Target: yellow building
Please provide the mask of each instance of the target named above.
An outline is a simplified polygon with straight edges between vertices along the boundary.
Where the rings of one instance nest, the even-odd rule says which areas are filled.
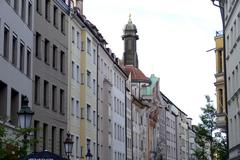
[[[69,54],[68,63],[68,116],[68,130],[71,134],[73,142],[74,142],[73,147],[71,159],[74,160],[79,159],[82,155],[83,153],[81,152],[80,143],[80,123],[81,119],[80,104],[82,104],[80,98],[81,76],[80,72],[81,66],[81,49],[82,51],[81,37],[83,25],[84,24],[79,22],[79,18],[74,14],[71,14],[71,19],[68,24],[69,24],[68,30],[69,34],[68,45],[69,45],[68,56]]]
[[[215,55],[216,53],[216,75],[215,73],[216,82],[214,83],[216,87],[217,105],[217,127],[224,129],[226,128],[226,106],[225,99],[224,80],[224,57],[223,50],[224,52],[223,41],[223,36],[222,32],[216,32],[215,40],[216,46]]]
[[[84,158],[89,148],[91,152],[95,159],[96,153],[96,135],[97,131],[96,127],[97,123],[96,119],[97,115],[96,105],[97,97],[97,90],[96,86],[97,82],[97,48],[97,44],[96,40],[92,34],[89,30],[88,27],[85,27],[81,35],[82,44],[81,59],[80,63],[81,63],[81,74],[80,101],[81,111],[80,134],[80,142],[81,148]]]

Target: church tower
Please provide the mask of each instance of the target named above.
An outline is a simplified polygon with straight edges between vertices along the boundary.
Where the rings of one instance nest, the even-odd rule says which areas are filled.
[[[131,16],[131,14],[129,17],[128,24],[126,24],[124,28],[123,33],[122,39],[124,40],[124,48],[123,61],[124,65],[132,65],[137,68],[138,68],[138,58],[136,49],[137,47],[136,43],[139,38],[137,34],[137,30],[136,25],[132,23]]]

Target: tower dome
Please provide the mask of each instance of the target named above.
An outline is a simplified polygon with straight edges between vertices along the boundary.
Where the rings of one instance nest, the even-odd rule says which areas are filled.
[[[125,30],[132,31],[133,31],[133,30],[137,32],[137,30],[136,25],[132,23],[131,16],[132,15],[129,15],[129,19],[127,24],[125,25],[124,30],[127,31]]]

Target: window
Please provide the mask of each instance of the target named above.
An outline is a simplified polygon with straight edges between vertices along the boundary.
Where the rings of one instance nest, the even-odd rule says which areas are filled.
[[[76,157],[79,157],[79,137],[76,136]]]
[[[6,117],[7,115],[7,92],[8,94],[7,89],[7,85],[1,81],[0,82],[0,117]]]
[[[80,113],[79,102],[80,101],[76,100],[76,117],[79,118],[80,118]]]
[[[91,86],[91,72],[89,71],[87,71],[87,84],[90,88]]]
[[[75,29],[72,25],[72,43],[76,42],[75,41]]]
[[[24,22],[25,22],[26,14],[26,0],[22,0],[21,13],[21,17]]]
[[[53,111],[57,111],[56,107],[57,99],[57,87],[54,85],[52,85],[52,109]]]
[[[44,88],[43,95],[43,105],[46,107],[50,106],[49,105],[49,98],[48,100],[49,96],[49,83],[46,81],[44,81],[44,85],[43,90]]]
[[[34,135],[33,136],[34,140],[37,140],[39,136],[39,121],[34,120],[34,127],[35,131],[34,129]],[[34,150],[32,151],[37,152],[38,148],[38,143],[34,143],[33,146],[34,144],[33,149]]]
[[[45,19],[48,21],[50,21],[50,0],[45,0]]]
[[[24,72],[24,62],[25,54],[24,53],[25,47],[23,43],[20,43],[20,71],[23,72]]]
[[[96,94],[96,81],[97,80],[93,79],[93,94]]]
[[[114,111],[116,112],[117,111],[116,108],[116,97],[114,97]]]
[[[44,123],[43,126],[43,141],[42,139],[43,143],[43,150],[47,149],[48,139],[48,125]]]
[[[96,51],[97,50],[93,49],[93,64],[96,64]]]
[[[84,119],[84,114],[85,116],[84,109],[84,108],[81,108],[81,118]]]
[[[56,127],[52,126],[52,132],[51,139],[51,143],[52,153],[55,153],[55,143],[56,139],[55,141],[56,135]]]
[[[4,42],[3,47],[4,47],[3,51],[4,51],[3,55],[7,60],[9,57],[9,30],[5,25],[4,30],[4,39],[3,44]]]
[[[87,106],[87,120],[91,121],[91,107],[88,103]]]
[[[55,45],[53,45],[53,53],[52,57],[53,55],[52,60],[52,67],[55,69],[57,69],[57,46]]]
[[[63,109],[64,106],[64,102],[65,104],[64,99],[65,94],[64,96],[64,90],[62,89],[60,89],[60,113],[64,114],[62,113],[64,113],[64,107]]]
[[[96,125],[96,111],[93,111],[93,125]]]
[[[90,55],[91,53],[91,40],[87,38],[87,51]]]
[[[87,150],[90,149],[91,145],[91,140],[89,139],[87,139]]]
[[[18,44],[17,40],[17,36],[13,35],[12,40],[12,64],[15,66],[17,66],[17,57],[18,59],[17,54],[17,42]]]
[[[14,9],[16,13],[18,13],[19,5],[19,0],[14,0]]]
[[[79,69],[79,65],[77,65],[77,74],[76,72],[77,76],[77,82],[81,81],[78,79],[80,79],[79,74],[80,70]]]
[[[53,24],[57,29],[58,25],[58,9],[54,4],[53,11]]]
[[[44,46],[44,62],[48,64],[49,64],[49,55],[50,47],[50,43],[48,39],[45,39]]]
[[[10,103],[11,101],[10,105],[11,109],[10,107],[10,122],[11,124],[16,126],[18,123],[17,113],[19,106],[19,94],[16,90],[12,89],[11,90],[11,99]]]
[[[62,129],[60,129],[59,136],[59,155],[62,156],[63,152],[63,138],[64,130]]]
[[[74,65],[75,67],[74,61],[72,61],[72,79],[75,79],[74,70]]]
[[[84,84],[85,80],[84,73],[81,73],[81,84]]]
[[[37,31],[36,33],[35,47],[35,51],[36,57],[41,58],[41,33],[40,35]]]
[[[117,133],[116,123],[114,123],[114,137],[116,140],[117,136],[116,137]]]
[[[41,14],[42,12],[42,0],[36,0],[36,8],[37,12]],[[17,1],[18,1],[19,0],[17,0]]]
[[[30,2],[28,2],[28,26],[31,30],[32,26],[32,3]]]
[[[80,34],[81,33],[77,32],[77,48],[80,48]]]
[[[64,35],[65,33],[65,14],[63,13],[61,13],[61,31]]]
[[[36,76],[35,77],[35,96],[34,100],[35,98],[35,103],[38,104],[40,104],[40,77]]]
[[[72,114],[74,117],[75,111],[75,106],[74,108],[75,103],[74,102],[74,98],[71,98],[71,106]]]
[[[64,73],[65,61],[65,54],[62,50],[61,52],[60,57],[60,72],[63,73]]]

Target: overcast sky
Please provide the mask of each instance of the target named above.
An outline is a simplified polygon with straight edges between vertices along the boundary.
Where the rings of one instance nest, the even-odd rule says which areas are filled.
[[[83,12],[90,21],[95,24],[108,43],[108,47],[120,58],[122,58],[123,52],[123,42],[121,38],[124,26],[128,21],[129,13],[131,13],[133,23],[137,26],[139,38],[137,45],[137,50],[139,61],[139,68],[148,76],[154,74],[160,78],[160,89],[172,102],[193,119],[193,123],[196,124],[199,122],[200,107],[204,107],[206,103],[205,95],[209,95],[214,101],[216,100],[214,83],[215,79],[214,75],[215,71],[215,55],[214,51],[206,53],[206,51],[215,47],[214,38],[216,30],[221,30],[221,20],[218,8],[214,7],[210,0],[117,0],[84,0],[84,7]]]

